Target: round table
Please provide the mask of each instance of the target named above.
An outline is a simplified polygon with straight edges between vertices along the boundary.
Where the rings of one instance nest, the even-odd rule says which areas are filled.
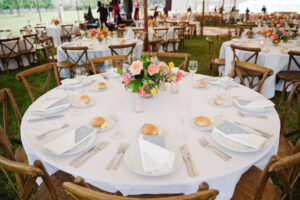
[[[63,113],[64,117],[59,119],[55,118],[38,122],[29,122],[32,116],[31,111],[49,98],[65,96],[65,91],[59,88],[53,89],[35,101],[28,109],[24,115],[21,126],[21,139],[31,164],[37,159],[41,159],[50,175],[58,170],[63,170],[75,176],[80,176],[90,183],[109,192],[119,191],[124,195],[138,194],[183,193],[187,194],[196,192],[200,183],[206,181],[212,189],[216,189],[220,192],[217,198],[227,200],[232,196],[236,184],[243,173],[253,165],[263,169],[270,157],[277,153],[280,125],[280,121],[277,113],[274,109],[267,113],[268,120],[253,118],[242,118],[238,116],[237,108],[233,106],[222,108],[217,107],[209,103],[209,99],[217,94],[217,88],[213,87],[202,90],[192,87],[192,82],[189,76],[180,81],[179,92],[175,94],[165,91],[161,91],[153,97],[145,99],[145,110],[141,113],[134,112],[131,106],[131,99],[137,95],[125,90],[123,86],[118,79],[110,79],[107,83],[108,87],[106,91],[96,93],[90,91],[89,86],[86,87],[84,93],[88,94],[95,103],[92,107],[78,110],[70,108]],[[136,143],[141,127],[144,123],[152,123],[162,130],[165,136],[165,142],[179,148],[182,144],[187,144],[199,173],[198,177],[190,177],[187,172],[186,166],[182,163],[179,168],[168,175],[154,177],[137,175],[128,169],[123,161],[118,169],[107,171],[105,168],[116,152],[119,145],[123,142]],[[125,106],[124,113],[119,122],[119,129],[125,134],[125,138],[121,140],[112,139],[111,135],[115,132],[116,128],[97,134],[97,142],[105,140],[109,141],[108,146],[103,149],[79,168],[69,166],[70,161],[79,155],[65,156],[54,156],[44,151],[42,147],[42,141],[38,141],[35,136],[62,125],[67,122],[71,126],[89,123],[94,116],[107,116],[109,111],[107,104],[113,99],[122,99]],[[184,141],[176,136],[180,123],[175,111],[176,100],[189,101],[190,116],[201,115],[218,115],[222,112],[226,119],[243,123],[274,135],[262,147],[259,151],[250,153],[239,153],[228,150],[218,145],[213,139],[210,132],[203,132],[196,129],[187,121],[182,128],[189,135]],[[205,137],[211,143],[233,157],[228,161],[224,161],[211,152],[199,145],[198,141],[200,137]],[[261,95],[243,86],[232,88],[232,95],[246,96]],[[100,80],[99,74],[88,77],[95,80]],[[73,114],[77,112],[81,114]]]
[[[263,86],[261,92],[266,98],[271,99],[275,94],[275,89],[282,90],[282,83],[279,83],[276,87],[276,74],[282,70],[287,70],[288,63],[289,59],[289,55],[283,51],[284,46],[288,48],[288,50],[293,50],[300,51],[300,46],[296,46],[297,42],[281,43],[277,46],[273,45],[271,41],[263,39],[264,43],[264,48],[260,44],[261,39],[255,39],[251,40],[247,39],[242,40],[234,39],[234,40],[223,43],[220,52],[220,58],[225,58],[225,71],[224,76],[230,73],[232,68],[233,52],[229,44],[234,44],[242,46],[261,48],[263,50],[259,54],[257,64],[274,70],[274,74],[265,81]],[[237,55],[241,60],[245,60],[252,54],[244,51],[237,51]],[[291,70],[300,70],[293,61],[291,68]],[[248,62],[254,63],[254,58]],[[297,60],[300,62],[300,59]]]

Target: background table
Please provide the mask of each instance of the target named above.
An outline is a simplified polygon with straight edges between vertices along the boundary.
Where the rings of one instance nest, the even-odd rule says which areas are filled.
[[[281,83],[276,87],[276,75],[279,71],[283,70],[287,70],[288,63],[289,59],[289,55],[283,51],[283,47],[287,47],[291,50],[295,50],[300,51],[300,47],[297,47],[295,42],[291,43],[284,44],[282,43],[277,46],[273,45],[270,41],[266,40],[265,45],[270,51],[266,52],[261,51],[258,57],[257,64],[274,70],[274,74],[266,80],[260,92],[268,99],[272,98],[275,94],[275,89],[280,90],[283,88]],[[233,53],[232,49],[230,48],[230,44],[234,43],[237,45],[245,46],[244,42],[249,40],[236,40],[223,43],[220,51],[220,58],[225,58],[225,75],[228,75],[231,71],[232,67]],[[248,58],[251,54],[251,53],[243,51],[237,51],[237,56],[241,59],[239,60],[244,60]],[[250,40],[246,44],[247,47],[251,47],[262,48],[259,44],[259,40]],[[300,70],[295,64],[294,61],[292,65],[292,70]],[[254,62],[254,58],[249,61],[252,63]],[[300,59],[297,60],[300,62]]]
[[[277,113],[274,109],[267,114],[268,120],[253,118],[239,118],[236,107],[232,106],[222,109],[213,105],[209,104],[209,99],[217,94],[217,88],[213,87],[203,90],[193,88],[190,78],[188,77],[181,80],[179,93],[175,94],[163,91],[151,98],[145,99],[145,110],[141,113],[135,113],[132,108],[131,99],[137,95],[126,91],[118,79],[109,80],[107,90],[99,93],[90,92],[89,87],[85,88],[85,93],[89,95],[96,104],[89,108],[77,110],[73,108],[66,110],[64,118],[54,119],[33,123],[27,122],[31,117],[29,112],[49,97],[60,97],[65,95],[64,90],[57,88],[50,91],[33,103],[26,112],[23,118],[21,126],[21,139],[31,164],[37,159],[41,159],[50,175],[59,169],[77,176],[82,176],[88,182],[110,192],[120,191],[124,195],[150,193],[191,193],[196,192],[200,183],[206,181],[211,188],[220,190],[218,199],[228,200],[232,196],[236,184],[243,173],[253,165],[263,169],[270,156],[277,153],[280,125],[280,121]],[[138,175],[130,171],[122,161],[118,170],[105,171],[105,167],[112,158],[121,142],[128,142],[132,144],[136,142],[141,126],[145,123],[151,123],[156,124],[158,128],[162,129],[167,143],[179,148],[183,144],[187,144],[199,173],[198,177],[189,177],[184,163],[175,171],[168,175],[157,177],[147,177]],[[35,136],[67,122],[72,126],[89,123],[94,116],[108,116],[108,102],[113,99],[122,99],[125,105],[124,113],[119,123],[119,129],[127,136],[122,140],[113,140],[110,136],[114,133],[115,128],[109,131],[97,134],[97,141],[109,140],[110,144],[78,169],[70,166],[69,162],[79,155],[61,157],[53,156],[42,150],[41,141],[36,140]],[[190,116],[199,115],[218,115],[222,113],[228,120],[239,121],[273,134],[272,138],[267,140],[260,151],[251,153],[238,153],[219,147],[225,152],[231,155],[232,159],[226,162],[199,145],[198,141],[199,137],[206,137],[213,145],[217,145],[213,140],[210,132],[202,132],[194,128],[189,122],[184,124],[184,131],[189,135],[186,140],[179,139],[176,135],[180,124],[175,111],[175,104],[178,99],[189,101]],[[242,86],[232,89],[232,95],[247,96],[260,94]]]
[[[56,26],[55,25],[51,25],[46,27],[47,36],[51,36],[52,37],[54,42],[54,46],[56,47],[62,44],[61,37],[62,33],[62,29],[60,25]],[[79,24],[74,24],[73,26],[72,33],[78,33],[80,32],[79,28]]]

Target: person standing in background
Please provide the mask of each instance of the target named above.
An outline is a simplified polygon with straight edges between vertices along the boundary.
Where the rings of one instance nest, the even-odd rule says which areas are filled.
[[[102,1],[98,1],[98,8],[97,12],[99,12],[100,16],[101,28],[105,27],[104,26],[104,25],[107,26],[107,21],[108,13],[107,8],[104,6],[105,5],[100,2]]]
[[[139,20],[139,8],[140,6],[138,0],[135,0],[134,6],[135,8],[134,18],[135,20]]]

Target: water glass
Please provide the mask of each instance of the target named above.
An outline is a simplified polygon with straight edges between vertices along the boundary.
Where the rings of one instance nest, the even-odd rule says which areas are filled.
[[[139,113],[143,112],[144,108],[144,101],[143,99],[139,97],[140,98],[136,98],[132,100],[134,112]]]
[[[179,92],[179,83],[172,82],[171,85],[171,93],[175,93],[174,94]]]
[[[183,128],[185,123],[189,118],[189,108],[188,110],[189,103],[185,101],[181,100],[180,100],[176,102],[176,106],[175,110],[180,123],[179,124],[180,126],[178,130],[179,130],[178,135],[179,138],[185,140],[187,138],[187,134],[183,131]]]
[[[112,136],[113,139],[120,139],[124,138],[125,135],[121,132],[120,133],[119,126],[119,122],[123,114],[124,110],[124,108],[122,100],[118,99],[114,100],[109,101],[109,105],[108,105],[110,116],[116,123],[116,131]]]
[[[155,64],[158,64],[158,57],[156,56],[152,56],[150,59],[151,62]]]
[[[231,100],[231,89],[229,88],[218,88],[216,100],[218,104],[222,106],[227,105],[229,105]]]
[[[113,61],[109,59],[107,59],[107,61],[106,59],[104,63],[105,69],[105,71],[108,72],[112,72],[113,68]]]
[[[198,62],[195,60],[191,60],[189,63],[189,68],[188,66],[189,72],[193,73],[192,74],[192,78],[197,71],[198,69]]]
[[[83,77],[81,76],[86,76],[87,74],[87,73],[84,67],[77,67],[75,71],[75,77],[78,78]]]

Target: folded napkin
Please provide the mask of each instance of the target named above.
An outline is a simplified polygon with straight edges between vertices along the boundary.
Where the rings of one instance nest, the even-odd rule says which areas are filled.
[[[75,129],[73,129],[66,133],[61,135],[47,143],[43,145],[43,148],[57,155],[60,155],[74,148],[93,135],[98,131],[90,129],[89,128],[83,125]]]
[[[48,100],[44,103],[39,105],[38,107],[33,110],[33,112],[40,113],[49,112],[47,111],[52,111],[64,108],[69,106],[70,104],[67,98],[64,98],[60,99],[56,99]]]
[[[239,105],[243,107],[246,107],[252,109],[266,109],[274,107],[274,103],[272,101],[265,99],[261,98],[251,99],[242,98],[238,98],[234,101]]]
[[[157,173],[164,173],[171,172],[173,167],[173,163],[175,158],[175,154],[172,152],[164,148],[164,140],[163,136],[150,136],[144,135],[142,134],[138,140],[140,149],[142,164],[144,172],[152,174]]]
[[[258,149],[263,145],[266,140],[266,139],[259,135],[257,135],[253,134],[242,128],[230,122],[225,120],[215,128],[212,130],[215,132],[226,138],[235,142],[246,146],[251,148]]]

